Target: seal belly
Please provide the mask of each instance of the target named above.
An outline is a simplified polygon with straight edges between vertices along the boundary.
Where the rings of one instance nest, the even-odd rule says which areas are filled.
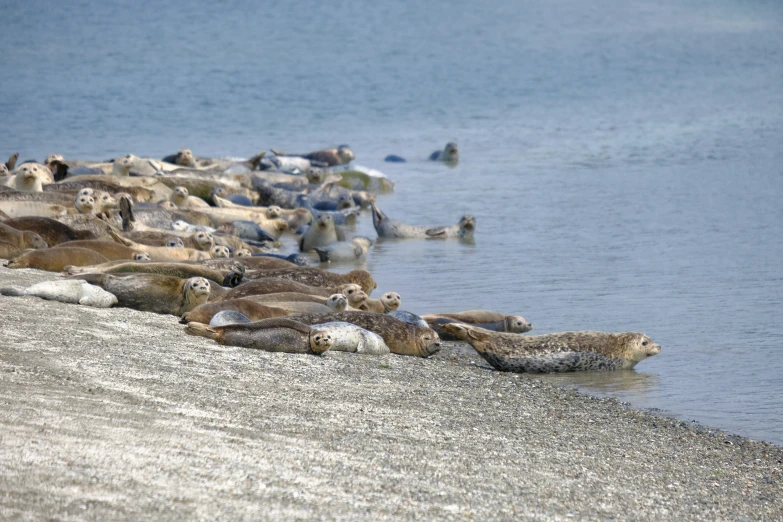
[[[606,371],[617,370],[625,368],[628,361],[618,358],[611,358],[599,353],[591,352],[583,352],[565,351],[541,355],[512,358],[507,358],[489,353],[481,353],[484,359],[497,370],[519,373],[552,373],[582,371]]]

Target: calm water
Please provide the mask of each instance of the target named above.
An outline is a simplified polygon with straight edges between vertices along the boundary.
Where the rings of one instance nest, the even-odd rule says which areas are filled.
[[[252,2],[194,2],[186,7],[147,2],[30,2],[0,5],[5,31],[0,47],[0,111],[5,121],[0,157],[19,151],[25,160],[57,151],[69,158],[103,159],[127,153],[159,157],[188,146],[201,156],[246,156],[271,147],[303,151],[349,142],[360,164],[382,170],[398,183],[396,193],[379,197],[381,209],[412,224],[452,224],[465,212],[478,219],[476,242],[380,241],[366,262],[382,289],[400,292],[405,310],[421,313],[483,307],[522,315],[535,324],[534,333],[579,329],[645,332],[663,346],[662,354],[641,364],[635,372],[541,377],[756,438],[783,443],[783,171],[783,7],[778,1],[514,1],[334,5],[306,0],[263,8]],[[453,169],[425,161],[427,154],[451,140],[459,142],[463,160]],[[363,216],[355,231],[375,237],[369,215]],[[382,158],[392,152],[410,158],[407,164],[384,164]]]

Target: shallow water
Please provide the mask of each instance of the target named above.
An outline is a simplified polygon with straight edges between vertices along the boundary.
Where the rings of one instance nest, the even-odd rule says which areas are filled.
[[[414,224],[453,224],[466,212],[477,216],[476,241],[378,241],[365,263],[385,290],[400,292],[405,310],[421,313],[484,307],[525,316],[539,333],[567,330],[645,331],[664,351],[631,372],[541,377],[757,438],[783,443],[783,297],[781,170],[783,163],[783,7],[777,2],[689,1],[561,2],[434,2],[333,6],[306,0],[264,9],[250,2],[192,3],[187,7],[146,2],[126,6],[121,2],[0,5],[7,33],[0,45],[4,79],[0,87],[0,109],[8,129],[0,143],[0,157],[19,151],[24,160],[58,152],[69,158],[105,159],[129,152],[158,158],[187,146],[201,156],[247,156],[271,147],[301,152],[348,142],[360,164],[380,169],[397,182],[395,193],[379,197],[379,205],[389,216]],[[456,169],[425,161],[430,152],[451,140],[459,142],[462,159]],[[354,232],[375,237],[369,214],[363,214]],[[390,152],[408,157],[408,164],[382,163]]]

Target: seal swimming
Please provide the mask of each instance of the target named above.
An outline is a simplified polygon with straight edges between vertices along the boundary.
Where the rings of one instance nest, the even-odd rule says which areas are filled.
[[[497,370],[521,373],[550,373],[561,372],[632,369],[638,362],[660,353],[661,347],[644,334],[628,332],[618,334],[592,331],[563,332],[534,336],[525,336],[503,333],[497,333],[461,323],[449,323],[442,326],[446,331],[467,342],[491,365]]]

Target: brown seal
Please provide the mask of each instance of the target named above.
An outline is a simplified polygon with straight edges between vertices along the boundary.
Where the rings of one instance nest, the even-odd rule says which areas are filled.
[[[353,270],[345,274],[338,274],[315,268],[300,267],[296,268],[277,270],[264,270],[245,273],[245,279],[269,278],[272,277],[277,278],[288,279],[311,286],[324,287],[336,287],[342,284],[353,283],[360,285],[363,291],[369,295],[378,286],[370,273],[364,270]]]
[[[245,266],[250,270],[294,269],[297,265],[284,259],[274,257],[262,256],[254,256],[247,258],[243,258],[239,261],[231,259],[211,259],[203,261],[202,264],[215,268],[226,269],[230,266],[238,262]]]
[[[334,312],[334,310],[324,304],[302,301],[273,301],[265,303],[271,306],[283,310],[289,315],[300,314],[307,314],[330,313]]]
[[[52,218],[30,216],[12,219],[5,222],[8,225],[19,230],[28,230],[37,233],[51,247],[55,246],[68,241],[96,239],[95,234],[88,230],[76,230]]]
[[[216,300],[232,299],[254,295],[284,292],[294,292],[320,296],[325,298],[336,292],[328,288],[310,286],[287,279],[277,278],[266,278],[251,281],[241,284],[228,292]]]
[[[0,241],[0,259],[11,259],[16,257],[20,255],[21,251],[18,247],[10,243],[4,241]]]
[[[70,274],[93,273],[122,274],[127,273],[148,273],[172,276],[185,279],[193,277],[201,277],[222,285],[228,272],[215,270],[193,263],[134,261],[126,262],[111,262],[101,265],[86,267],[69,267],[65,270]]]
[[[203,304],[182,315],[181,323],[186,324],[190,322],[195,322],[208,324],[214,315],[219,312],[228,310],[240,312],[253,321],[289,315],[285,310],[265,305],[248,298],[240,298],[238,299],[232,299],[219,302],[212,302]]]
[[[262,321],[244,324],[237,324],[215,327],[193,322],[188,324],[185,330],[187,334],[211,338],[221,344],[256,349],[273,352],[321,354],[331,348],[334,341],[328,332],[283,318],[274,318]]]
[[[618,334],[592,331],[562,332],[535,336],[526,336],[504,333],[498,333],[461,323],[451,323],[443,325],[444,329],[472,345],[480,355],[495,368],[502,371],[542,373],[559,372],[632,369],[638,362],[660,353],[661,347],[644,334],[627,332]]]
[[[278,292],[280,293],[261,294],[249,296],[247,298],[260,303],[283,302],[306,302],[324,304],[325,300],[329,298],[320,296],[294,292]]]
[[[6,242],[14,245],[21,250],[30,249],[39,249],[48,247],[47,243],[36,233],[31,231],[17,229],[4,223],[0,223],[0,241]]]
[[[107,258],[95,251],[90,249],[75,247],[57,247],[53,248],[27,251],[9,261],[8,268],[34,268],[42,270],[59,272],[64,270],[66,266],[73,265],[85,266],[98,264],[108,262]]]
[[[315,325],[329,322],[342,321],[351,323],[380,335],[392,353],[428,357],[440,351],[440,340],[436,332],[428,328],[417,327],[398,320],[385,314],[346,311],[337,313],[319,314],[303,314],[287,316],[289,319],[308,324]]]
[[[449,318],[459,322],[470,324],[485,323],[495,322],[504,320],[505,315],[501,313],[489,310],[483,310],[477,309],[458,312],[452,312],[432,314],[423,315],[422,317],[425,321],[429,318],[434,318],[438,317]]]
[[[143,250],[131,248],[109,240],[79,240],[62,243],[53,248],[73,247],[84,248],[92,250],[100,254],[110,261],[119,260],[131,261],[136,254],[143,253]],[[75,265],[77,263],[70,263]]]
[[[206,279],[198,277],[186,279],[155,274],[133,274],[120,276],[111,274],[82,274],[73,276],[69,279],[81,279],[98,286],[115,295],[118,300],[117,306],[131,308],[138,310],[164,314],[170,314],[179,316],[201,304],[206,303],[210,293],[210,285]]]

